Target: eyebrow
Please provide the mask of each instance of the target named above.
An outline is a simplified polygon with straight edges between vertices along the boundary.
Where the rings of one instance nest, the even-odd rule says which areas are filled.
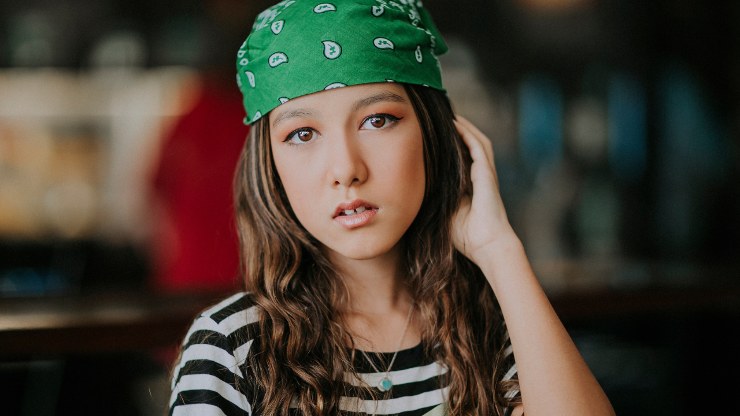
[[[312,112],[304,109],[296,109],[294,110],[287,111],[278,115],[272,124],[272,127],[275,127],[282,122],[288,119],[296,117],[301,117],[306,118],[312,116],[313,114]]]
[[[374,104],[380,102],[396,102],[405,103],[406,99],[399,95],[389,91],[384,91],[361,99],[355,102],[352,107],[353,112]],[[298,117],[307,118],[313,116],[313,113],[309,110],[301,108],[284,112],[278,115],[272,123],[273,128],[277,126],[284,121],[293,118]]]
[[[403,103],[407,101],[401,96],[392,92],[388,91],[384,91],[362,99],[357,101],[352,107],[352,111],[356,111],[360,109],[371,105],[380,102],[398,102]]]

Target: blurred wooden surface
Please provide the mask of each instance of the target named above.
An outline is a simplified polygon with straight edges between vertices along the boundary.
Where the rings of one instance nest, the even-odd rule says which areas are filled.
[[[0,359],[20,359],[94,353],[141,351],[178,345],[196,314],[227,296],[223,293],[209,293],[178,295],[159,295],[143,292],[125,292],[92,295],[31,298],[0,298]],[[633,317],[645,314],[739,313],[740,307],[740,269],[730,268],[713,270],[691,269],[646,269],[646,279],[629,280],[621,276],[621,286],[614,283],[615,269],[567,264],[542,266],[540,273],[556,310],[564,322],[585,322],[618,317]],[[565,280],[557,280],[554,276],[570,276]]]
[[[0,358],[20,358],[108,352],[141,351],[162,347],[169,347],[178,345],[190,324],[198,312],[225,297],[223,293],[176,295],[156,295],[138,292],[65,297],[0,299]]]

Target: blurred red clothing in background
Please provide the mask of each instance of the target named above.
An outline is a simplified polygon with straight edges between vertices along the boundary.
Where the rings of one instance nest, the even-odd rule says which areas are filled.
[[[249,128],[243,124],[244,113],[240,93],[236,87],[205,77],[195,104],[191,111],[181,118],[163,142],[159,164],[154,179],[155,198],[163,215],[155,224],[153,259],[155,273],[154,284],[158,290],[170,292],[204,290],[223,291],[240,287],[238,265],[238,245],[234,220],[232,186],[234,172]]]

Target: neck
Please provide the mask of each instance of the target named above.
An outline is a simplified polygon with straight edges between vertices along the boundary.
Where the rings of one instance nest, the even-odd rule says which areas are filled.
[[[413,298],[406,284],[407,274],[402,270],[401,251],[398,246],[387,253],[368,259],[351,259],[334,252],[329,253],[329,257],[349,292],[348,304],[339,306],[339,311],[342,315],[342,321],[352,338],[349,345],[364,351],[398,351],[401,340],[401,348],[410,348],[420,342],[420,333],[413,320],[409,326],[407,337],[402,335],[405,331]]]
[[[407,311],[412,299],[405,283],[406,275],[402,270],[401,263],[401,250],[397,247],[392,250],[380,256],[369,259],[351,259],[331,252],[330,258],[344,282],[349,293],[349,302],[346,306],[348,313],[369,314],[387,313],[391,311]]]

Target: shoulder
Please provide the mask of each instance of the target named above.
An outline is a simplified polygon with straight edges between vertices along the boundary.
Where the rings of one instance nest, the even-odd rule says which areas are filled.
[[[172,373],[172,394],[170,402],[171,412],[177,407],[179,412],[186,408],[195,409],[214,409],[234,408],[236,415],[249,410],[249,399],[245,394],[247,383],[242,367],[246,360],[255,335],[260,313],[249,293],[238,293],[206,309],[195,318],[185,337],[181,348],[180,357]]]
[[[260,314],[251,294],[247,292],[241,292],[233,295],[206,309],[197,316],[190,328],[188,335],[198,331],[213,331],[223,335],[230,336],[245,326],[258,322]],[[190,337],[186,336],[186,340]]]
[[[185,357],[185,352],[194,347],[199,351],[223,352],[232,355],[239,364],[243,363],[246,358],[246,352],[257,335],[258,324],[260,317],[259,309],[250,293],[242,292],[233,295],[206,309],[195,318],[184,338],[181,348],[182,352],[181,362]],[[218,350],[209,349],[204,346],[216,347]]]

